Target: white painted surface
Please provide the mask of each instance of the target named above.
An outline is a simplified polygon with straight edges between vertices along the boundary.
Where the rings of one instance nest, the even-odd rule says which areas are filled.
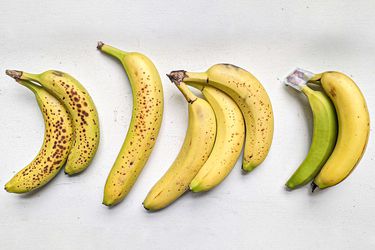
[[[61,173],[48,186],[31,195],[21,196],[0,192],[0,249],[349,249],[375,249],[375,194],[374,141],[371,137],[366,154],[358,167],[346,181],[337,187],[311,195],[308,187],[292,192],[285,192],[283,184],[305,156],[309,146],[311,126],[311,114],[302,97],[281,84],[280,80],[296,66],[318,72],[328,70],[340,70],[352,76],[367,98],[371,117],[375,118],[375,5],[374,1],[151,1],[25,1],[2,1],[0,5],[0,71],[13,68],[37,73],[49,69],[59,69],[70,73],[82,82],[95,100],[101,120],[101,145],[94,162],[83,174],[70,178]],[[275,113],[275,134],[272,149],[265,163],[251,174],[241,175],[239,162],[225,182],[213,191],[202,195],[187,194],[170,207],[157,213],[147,213],[140,204],[151,187],[167,169],[177,154],[182,143],[187,123],[186,104],[178,91],[163,75],[174,69],[202,71],[217,62],[229,62],[248,69],[260,79],[270,95]],[[121,66],[113,60],[97,51],[95,47],[98,39],[123,49],[143,52],[155,62],[163,78],[165,97],[165,114],[162,129],[152,156],[134,188],[124,202],[110,210],[101,204],[104,183],[125,136],[131,113],[131,90]],[[0,80],[0,153],[1,157],[0,185],[4,185],[11,176],[31,160],[38,150],[43,138],[43,122],[32,93],[1,73]]]

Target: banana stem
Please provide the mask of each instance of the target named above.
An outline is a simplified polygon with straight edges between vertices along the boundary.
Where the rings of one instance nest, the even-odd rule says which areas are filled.
[[[196,101],[198,97],[193,94],[190,90],[185,83],[181,82],[180,84],[176,84],[177,87],[181,92],[184,96],[188,103],[191,104],[195,101]]]
[[[202,90],[206,87],[204,85],[196,83],[197,82],[189,82],[188,85],[197,89],[201,91],[204,91]]]
[[[40,82],[39,75],[16,70],[6,70],[6,74],[11,77],[15,79],[16,81],[19,80],[26,80],[31,81]]]
[[[22,85],[26,87],[31,90],[34,94],[36,94],[38,89],[41,88],[40,86],[35,84],[30,81],[18,79],[16,79],[16,83],[17,82]]]
[[[109,45],[107,45],[102,42],[98,42],[97,49],[98,49],[103,52],[112,56],[120,60],[122,60],[128,53],[121,50],[113,47]]]
[[[204,72],[199,73],[191,72],[187,72],[184,70],[176,70],[178,71],[173,71],[169,74],[167,74],[171,81],[177,85],[181,83],[182,82],[189,82],[189,86],[192,83],[203,85],[208,83],[208,77],[206,73]]]

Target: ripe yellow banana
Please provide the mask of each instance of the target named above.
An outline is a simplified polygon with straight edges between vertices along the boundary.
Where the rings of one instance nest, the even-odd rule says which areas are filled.
[[[245,135],[245,127],[242,114],[236,103],[227,95],[221,91],[209,86],[195,85],[193,86],[201,90],[203,95],[209,103],[213,109],[216,117],[217,127],[217,133],[215,142],[211,153],[209,157],[198,173],[194,178],[190,184],[190,189],[194,192],[208,191],[221,183],[233,168],[239,157],[243,146]]]
[[[52,70],[47,71],[40,74],[33,74],[25,72],[13,70],[7,70],[6,73],[13,78],[33,81],[38,83],[63,103],[71,115],[74,131],[74,138],[73,145],[68,157],[65,168],[65,173],[71,175],[79,173],[87,168],[95,155],[99,142],[99,124],[98,115],[94,104],[88,92],[78,81],[68,74],[60,71]]]
[[[73,141],[73,131],[72,122],[69,113],[61,103],[44,89],[28,81],[18,80],[20,84],[30,89],[35,95],[39,107],[43,115],[45,126],[44,142],[38,154],[33,161],[15,175],[5,186],[5,190],[12,193],[23,193],[32,191],[45,185],[58,173],[66,161]]]
[[[229,64],[216,64],[208,69],[206,72],[198,73],[194,72],[178,71],[171,72],[171,77],[173,82],[197,83],[214,87],[221,90],[230,96],[237,104],[241,110],[245,121],[246,129],[246,137],[243,162],[242,168],[246,171],[250,172],[261,163],[264,161],[269,151],[272,142],[273,132],[273,121],[274,121],[272,108],[270,100],[265,90],[259,81],[249,72],[236,66]]]
[[[139,53],[133,52],[125,52],[108,45],[98,42],[98,49],[116,58],[121,61],[129,78],[133,94],[133,112],[127,135],[119,154],[111,170],[106,182],[104,192],[103,205],[112,206],[124,199],[131,189],[147,161],[151,153],[161,126],[163,111],[163,92],[161,80],[158,72],[156,68],[149,58]]]
[[[363,156],[368,140],[370,128],[370,122],[369,115],[365,99],[359,88],[352,79],[342,73],[329,71],[321,74],[316,75],[309,81],[321,85],[334,104],[338,118],[338,128],[339,126],[337,141],[336,145],[331,155],[317,176],[314,181],[313,188],[317,186],[322,189],[338,184],[348,176]]]
[[[214,112],[209,104],[204,100],[195,96],[184,83],[178,83],[177,86],[185,97],[188,103],[189,122],[187,131],[183,145],[177,157],[172,165],[164,175],[154,186],[148,194],[143,203],[144,208],[152,211],[164,208],[180,197],[188,188],[190,183],[206,161],[210,154],[214,144],[216,133],[216,124]]]

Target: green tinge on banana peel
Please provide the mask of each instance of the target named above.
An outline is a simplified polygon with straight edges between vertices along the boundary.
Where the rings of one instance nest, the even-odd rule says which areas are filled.
[[[301,90],[307,97],[309,101],[313,115],[313,127],[314,125],[311,147],[305,159],[289,180],[287,181],[286,186],[290,189],[294,189],[310,182],[319,172],[331,154],[336,143],[337,133],[338,128],[337,125],[337,119],[335,109],[332,103],[326,95],[319,91],[315,91],[306,86]]]

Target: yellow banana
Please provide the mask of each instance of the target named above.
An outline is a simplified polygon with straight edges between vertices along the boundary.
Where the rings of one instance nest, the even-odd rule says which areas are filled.
[[[313,185],[313,189],[317,186],[322,189],[338,184],[348,176],[363,156],[368,140],[370,128],[370,122],[369,115],[365,99],[359,88],[352,79],[342,73],[330,71],[314,76],[310,81],[321,85],[334,104],[338,118],[338,135],[335,147],[331,155],[315,179]]]
[[[65,168],[65,173],[71,175],[79,173],[87,168],[95,155],[99,142],[99,124],[98,115],[94,104],[88,92],[78,81],[68,74],[60,71],[52,70],[47,71],[40,74],[33,74],[25,72],[13,70],[7,70],[6,73],[13,78],[27,80],[37,82],[64,104],[71,116],[74,130],[74,138],[73,145],[68,157]]]
[[[61,103],[44,89],[28,81],[18,80],[20,84],[30,89],[35,95],[39,107],[43,115],[45,126],[44,142],[38,154],[33,161],[15,175],[5,186],[5,190],[12,193],[26,193],[41,187],[48,183],[60,170],[65,163],[71,147],[73,139],[73,131],[72,122],[69,113]]]
[[[170,74],[173,82],[197,83],[204,85],[208,85],[219,89],[229,95],[237,104],[241,110],[245,121],[246,129],[246,137],[243,162],[242,168],[246,171],[250,172],[261,163],[264,161],[269,151],[272,142],[273,132],[273,121],[274,121],[272,108],[270,100],[265,90],[261,84],[252,74],[245,70],[236,66],[229,64],[216,64],[208,69],[206,72],[199,73],[182,71],[175,71]]]
[[[131,189],[147,161],[151,153],[161,126],[163,111],[163,92],[161,80],[158,71],[150,59],[140,53],[132,52],[125,52],[108,45],[98,42],[98,49],[120,60],[124,67],[131,84],[133,95],[133,109],[132,118],[125,141],[107,179],[104,191],[103,205],[112,206],[124,199]]]
[[[245,134],[245,127],[243,117],[240,110],[235,102],[227,95],[221,91],[210,86],[194,85],[194,86],[202,91],[203,95],[212,107],[216,116],[217,126],[217,133],[215,142],[211,153],[209,157],[198,173],[194,178],[190,184],[190,189],[194,192],[208,191],[221,183],[233,168],[239,157],[243,146]]]
[[[158,210],[164,208],[180,197],[188,188],[190,183],[206,161],[210,154],[215,140],[216,132],[216,124],[214,112],[209,104],[204,100],[195,96],[187,87],[184,83],[178,83],[177,86],[185,97],[188,103],[189,122],[184,142],[182,147],[177,157],[172,165],[164,175],[154,186],[148,194],[142,205],[148,210]]]

